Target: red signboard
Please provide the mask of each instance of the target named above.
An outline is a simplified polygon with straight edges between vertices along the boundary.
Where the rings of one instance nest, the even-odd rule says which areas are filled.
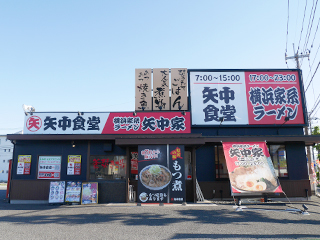
[[[229,142],[223,143],[223,147],[228,170],[233,195],[250,194],[252,195],[266,193],[282,193],[282,189],[275,173],[271,159],[265,142]]]
[[[189,70],[192,124],[200,126],[203,125],[209,126],[214,125],[280,125],[284,124],[288,125],[298,125],[305,124],[303,91],[300,85],[301,83],[299,70],[231,70],[224,71],[216,70]]]
[[[301,95],[298,72],[260,72],[245,72],[246,88],[247,96],[248,116],[250,125],[257,124],[283,124],[286,120],[288,124],[304,124],[304,120]]]
[[[102,134],[156,134],[179,133],[191,133],[190,122],[190,113],[185,111],[183,115],[182,112],[137,112],[136,114],[130,113],[110,113],[106,123],[102,132]]]
[[[26,116],[25,123],[24,134],[172,134],[191,133],[190,118],[190,112],[178,111],[161,111],[157,112],[104,112],[84,112],[79,115],[77,112],[70,113],[68,112],[59,112],[49,113],[51,112],[36,113],[32,116]]]

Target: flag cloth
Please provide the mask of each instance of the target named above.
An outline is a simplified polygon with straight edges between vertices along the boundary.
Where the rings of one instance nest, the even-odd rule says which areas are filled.
[[[282,193],[282,189],[279,182],[278,177],[277,177],[265,142],[225,142],[223,145],[224,152],[228,170],[231,187],[232,195],[257,195],[265,193]]]

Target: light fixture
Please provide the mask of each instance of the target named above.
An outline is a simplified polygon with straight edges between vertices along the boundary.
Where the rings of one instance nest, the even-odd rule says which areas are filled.
[[[281,126],[283,125],[291,119],[287,116],[286,116],[284,120],[284,121]]]
[[[27,105],[23,104],[22,107],[24,111],[26,116],[27,116],[29,112],[31,116],[33,113],[34,111],[35,113],[35,108],[30,105]]]
[[[311,215],[307,212],[308,208],[304,203],[302,206],[304,210],[301,211],[301,214],[306,215]]]
[[[220,125],[219,125],[220,127],[223,121],[224,121],[224,117],[219,117]]]
[[[186,115],[186,112],[184,111],[182,111],[182,115]]]
[[[133,112],[133,116],[136,116],[138,114],[135,112]]]
[[[84,115],[83,114],[83,112],[78,111],[78,116]]]
[[[161,111],[162,110],[162,106],[159,106],[159,110]]]
[[[75,145],[74,141],[71,141],[72,148],[73,147],[75,147]]]

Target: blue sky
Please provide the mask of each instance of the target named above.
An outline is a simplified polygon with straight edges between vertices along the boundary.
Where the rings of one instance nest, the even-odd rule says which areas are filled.
[[[320,15],[320,5],[316,10],[308,44],[303,47],[308,37],[308,30],[312,20],[312,6],[315,1],[309,1],[305,11],[306,1],[302,0],[289,1],[289,22],[287,36],[288,2],[284,0],[254,1],[245,0],[239,1],[200,1],[81,1],[44,1],[0,0],[0,75],[1,91],[0,134],[13,133],[22,130],[24,115],[21,104],[33,105],[38,112],[53,111],[134,111],[134,76],[135,68],[173,68],[180,67],[192,69],[234,69],[295,68],[295,63],[292,59],[285,63],[285,51],[290,56],[294,55],[292,44],[301,51],[310,50],[310,59],[305,58],[301,61],[305,84],[309,82],[320,60],[320,52],[316,54],[320,41],[320,30],[315,34]],[[320,70],[318,70],[306,94],[309,112],[311,110],[320,92]],[[320,116],[320,110],[313,117]]]

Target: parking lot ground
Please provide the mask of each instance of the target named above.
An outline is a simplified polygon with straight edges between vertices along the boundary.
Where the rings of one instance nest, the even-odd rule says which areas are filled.
[[[148,205],[138,206],[134,204],[104,204],[86,205],[10,204],[2,201],[0,205],[0,221],[1,239],[140,239],[251,239],[320,239],[320,198],[313,196],[309,201],[295,202],[289,207],[287,203],[277,204],[242,204],[243,208],[239,211],[232,201],[223,201],[200,203],[191,203],[184,205]],[[309,216],[293,211],[287,211],[287,209],[297,208],[302,209],[302,204],[307,205]],[[2,197],[5,190],[0,190],[0,197]]]

